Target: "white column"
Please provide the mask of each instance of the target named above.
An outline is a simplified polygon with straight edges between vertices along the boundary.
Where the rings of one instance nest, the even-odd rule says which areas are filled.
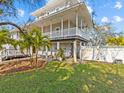
[[[81,18],[81,29],[82,31],[83,24],[83,20]]]
[[[76,13],[76,33],[77,35],[78,27],[78,13]]]
[[[61,49],[60,48],[60,42],[57,42],[57,50]]]
[[[50,22],[50,37],[52,37],[52,22]]]
[[[76,39],[73,43],[73,54],[74,62],[77,62],[77,43]]]
[[[63,23],[63,17],[61,20],[61,36],[63,36],[63,26],[64,28]]]
[[[68,17],[68,34],[69,36],[70,24],[70,19]]]
[[[82,51],[81,46],[82,48],[82,42],[80,40],[80,60],[82,60]]]

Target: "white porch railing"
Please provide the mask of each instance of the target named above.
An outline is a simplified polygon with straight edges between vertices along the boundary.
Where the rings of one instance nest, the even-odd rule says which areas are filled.
[[[48,32],[47,33],[43,33],[43,35],[50,37],[51,39],[60,38],[72,37],[77,36],[81,37],[87,40],[89,40],[89,37],[87,33],[86,35],[86,31],[78,29],[77,31],[75,26],[74,28],[64,29],[62,30],[64,31],[58,30],[60,31],[52,31],[52,33]]]
[[[30,54],[24,53],[26,54],[21,53],[21,51],[20,50],[12,49],[4,49],[6,50],[2,50],[1,53],[0,57],[4,59],[7,59],[8,57],[12,57],[25,56]]]

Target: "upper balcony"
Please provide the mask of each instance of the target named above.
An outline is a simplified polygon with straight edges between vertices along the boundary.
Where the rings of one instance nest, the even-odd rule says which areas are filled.
[[[63,31],[60,30],[56,31],[49,32],[45,33],[43,33],[43,35],[48,36],[51,40],[55,40],[68,39],[80,39],[86,41],[87,41],[91,38],[88,36],[87,30],[86,32],[83,28],[82,31],[80,28],[76,27],[73,28],[63,29]]]

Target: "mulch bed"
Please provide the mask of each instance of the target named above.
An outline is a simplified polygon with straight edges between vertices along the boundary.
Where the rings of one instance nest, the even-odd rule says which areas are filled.
[[[35,69],[36,68],[44,68],[46,63],[46,62],[42,60],[38,60],[37,65],[35,61],[32,63],[32,66],[29,60],[26,61],[14,62],[12,62],[4,64],[0,64],[0,76],[1,76],[14,73],[19,72],[21,72]]]

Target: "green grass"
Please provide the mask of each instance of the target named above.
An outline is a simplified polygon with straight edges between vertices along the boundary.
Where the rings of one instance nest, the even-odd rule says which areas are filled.
[[[118,66],[117,65],[105,64],[99,64],[95,63],[89,64],[71,64],[63,63],[51,62],[53,63],[49,63],[45,69],[41,70],[34,70],[34,71],[18,73],[11,75],[0,77],[0,93],[124,93],[124,65],[120,65],[118,70],[117,68]]]

